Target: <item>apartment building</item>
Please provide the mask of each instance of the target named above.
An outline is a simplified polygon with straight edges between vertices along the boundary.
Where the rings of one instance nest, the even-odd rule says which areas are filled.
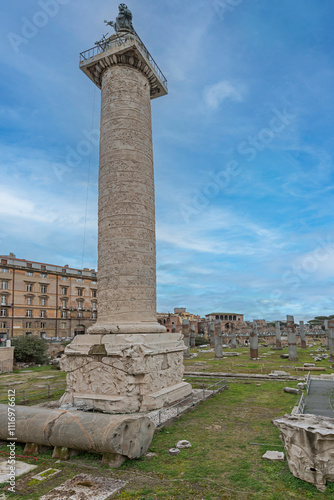
[[[33,335],[45,338],[69,338],[79,334],[84,334],[90,326],[96,322],[97,316],[97,272],[93,269],[75,269],[68,266],[59,266],[19,259],[13,254],[6,256],[0,256],[0,338],[5,336],[9,338],[22,335]]]

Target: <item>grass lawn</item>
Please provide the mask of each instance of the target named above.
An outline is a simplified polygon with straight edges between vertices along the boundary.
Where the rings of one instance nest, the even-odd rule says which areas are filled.
[[[270,381],[261,382],[249,381],[230,382],[228,390],[203,403],[194,410],[184,415],[177,421],[156,433],[149,450],[157,455],[151,458],[144,457],[138,460],[126,461],[119,470],[111,470],[100,465],[100,456],[81,454],[64,463],[56,464],[51,458],[51,451],[38,457],[38,462],[31,459],[24,459],[39,466],[37,470],[17,482],[20,494],[6,494],[8,499],[23,499],[36,500],[43,494],[70,477],[83,471],[98,475],[110,476],[128,481],[128,485],[120,494],[116,495],[116,499],[134,499],[151,500],[155,499],[182,500],[260,499],[264,498],[274,500],[315,498],[320,500],[334,497],[334,483],[330,483],[324,495],[317,491],[315,487],[293,477],[288,468],[287,463],[273,463],[265,461],[260,457],[268,450],[283,451],[278,431],[271,423],[272,419],[285,413],[290,412],[296,401],[296,395],[282,393],[286,382]],[[59,475],[39,485],[31,481],[31,476],[50,467],[58,468],[62,471]],[[185,449],[177,456],[169,456],[167,451],[182,439],[189,440],[193,446],[189,449]],[[213,380],[205,380],[209,384]]]
[[[304,372],[295,370],[295,367],[302,367],[304,363],[314,363],[318,367],[322,367],[326,368],[326,372],[312,372],[311,374],[334,372],[330,367],[334,363],[328,360],[323,360],[319,362],[315,362],[311,356],[321,344],[320,341],[315,343],[315,347],[310,347],[306,349],[297,348],[298,357],[298,361],[292,361],[279,357],[283,354],[288,354],[288,348],[286,347],[281,350],[273,350],[269,347],[259,347],[259,354],[260,360],[253,361],[249,359],[250,352],[249,347],[240,347],[236,349],[223,349],[228,353],[237,352],[241,355],[233,357],[228,357],[221,359],[215,358],[214,352],[204,353],[198,353],[198,357],[184,360],[185,368],[186,372],[202,372],[251,373],[268,374],[273,370],[281,370],[285,371],[291,375],[298,375],[303,376]],[[197,353],[197,348],[191,350],[192,353]]]

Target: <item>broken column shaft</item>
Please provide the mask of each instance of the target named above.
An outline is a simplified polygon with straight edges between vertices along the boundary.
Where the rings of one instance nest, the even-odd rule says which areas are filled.
[[[221,320],[216,320],[214,325],[214,329],[215,349],[215,357],[218,358],[223,358],[222,336]]]
[[[258,340],[257,325],[256,323],[251,327],[250,338],[250,358],[253,359],[257,359],[258,357]]]
[[[282,346],[281,341],[281,336],[280,323],[278,320],[275,324],[275,329],[276,343],[276,347],[277,349],[281,349]]]
[[[288,346],[289,360],[294,361],[298,360],[297,352],[296,337],[296,331],[294,321],[294,317],[289,315],[287,317],[287,324],[288,342]]]
[[[305,349],[307,348],[306,339],[306,335],[304,321],[300,321],[300,332],[301,344],[301,348]]]

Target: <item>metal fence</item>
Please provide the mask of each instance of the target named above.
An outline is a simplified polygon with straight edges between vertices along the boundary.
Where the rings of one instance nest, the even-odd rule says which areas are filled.
[[[171,406],[162,409],[156,412],[152,412],[150,418],[158,417],[157,418],[156,426],[158,427],[162,425],[163,415],[167,412],[170,416],[170,418],[177,416],[188,408],[195,405],[207,397],[205,396],[214,395],[222,391],[226,386],[226,378],[208,387],[204,388],[195,395],[193,393],[189,396]],[[165,421],[170,419],[164,419]]]
[[[80,54],[80,62],[85,61],[107,50],[121,45],[128,41],[135,40],[139,45],[141,49],[158,74],[161,80],[167,89],[167,79],[162,72],[142,41],[137,33],[126,33],[121,35],[116,36],[111,39],[104,39],[96,44],[96,46],[81,53]]]
[[[305,404],[305,400],[304,393],[303,393],[300,398],[295,414],[303,414],[304,412]]]
[[[48,399],[52,397],[57,393],[61,392],[61,391],[65,392],[66,388],[66,381],[58,383],[53,384],[49,384],[44,388],[40,388],[44,391],[36,393],[36,389],[15,390],[15,394],[16,404],[22,404],[42,399]],[[0,404],[4,404],[8,403],[8,394],[3,392],[0,396]]]
[[[307,376],[306,383],[306,392],[308,395],[310,386],[311,381],[311,377],[310,373],[312,372],[309,371]]]

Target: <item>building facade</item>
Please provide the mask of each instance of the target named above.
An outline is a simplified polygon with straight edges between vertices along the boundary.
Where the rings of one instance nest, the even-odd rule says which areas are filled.
[[[95,323],[97,318],[97,274],[95,270],[85,269],[81,270],[72,268],[40,263],[17,258],[13,253],[8,256],[0,256],[0,338],[5,336],[9,338],[24,335],[34,335],[43,338],[69,338],[86,332],[87,328]]]

